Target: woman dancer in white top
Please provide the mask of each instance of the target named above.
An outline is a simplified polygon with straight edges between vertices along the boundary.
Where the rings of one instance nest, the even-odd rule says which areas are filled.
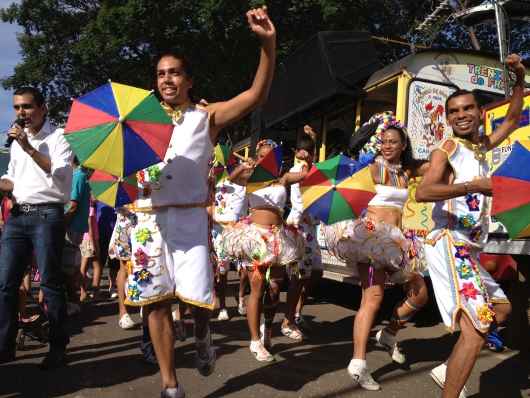
[[[423,173],[426,164],[418,168],[412,160],[407,137],[401,125],[387,114],[377,116],[371,126],[377,126],[378,153],[374,162],[369,166],[376,186],[376,195],[369,204],[365,216],[356,220],[343,221],[323,228],[328,248],[332,253],[346,262],[351,267],[356,268],[360,276],[363,293],[360,307],[356,315],[353,328],[354,350],[353,358],[348,367],[348,371],[356,384],[368,390],[379,390],[380,386],[371,376],[367,369],[366,360],[366,348],[370,331],[383,299],[385,282],[403,283],[407,292],[407,298],[395,307],[391,324],[377,334],[377,340],[388,349],[389,353],[396,362],[404,363],[405,359],[396,343],[395,334],[415,312],[426,304],[428,295],[423,278],[410,258],[411,241],[404,236],[401,230],[402,210],[408,195],[407,188],[409,178]]]
[[[307,173],[307,168],[298,173],[286,173],[278,180],[263,188],[248,194],[250,216],[233,227],[223,232],[222,243],[224,255],[230,258],[236,257],[241,259],[249,274],[251,292],[247,305],[247,318],[251,336],[250,350],[258,360],[267,362],[275,359],[269,352],[271,344],[271,329],[274,316],[279,300],[280,282],[285,277],[286,267],[297,263],[302,255],[304,246],[302,237],[295,228],[284,225],[282,217],[287,196],[286,187],[302,180]],[[246,186],[257,163],[251,159],[241,165],[232,173],[231,178],[235,183]],[[264,140],[257,144],[257,162],[278,145],[271,140]],[[261,302],[262,296],[265,322],[260,333]],[[265,289],[267,280],[270,288]]]

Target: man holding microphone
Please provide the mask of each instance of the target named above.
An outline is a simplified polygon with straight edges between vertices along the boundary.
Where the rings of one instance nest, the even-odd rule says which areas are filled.
[[[8,143],[12,143],[10,153],[10,160],[7,172],[0,180],[0,191],[12,193],[15,203],[1,237],[0,260],[0,363],[14,360],[17,328],[17,313],[18,289],[24,274],[25,268],[34,253],[41,278],[40,287],[44,294],[44,302],[50,324],[50,350],[41,365],[44,370],[62,366],[65,362],[65,350],[69,340],[66,324],[66,297],[61,262],[65,235],[64,214],[64,206],[69,200],[72,179],[71,150],[63,135],[62,129],[55,129],[47,119],[47,108],[40,90],[30,87],[24,87],[15,91],[13,101],[17,121],[8,132]]]

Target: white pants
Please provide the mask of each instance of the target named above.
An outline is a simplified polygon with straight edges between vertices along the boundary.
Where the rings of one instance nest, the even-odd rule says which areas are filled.
[[[427,238],[424,251],[438,307],[445,325],[453,332],[456,328],[456,320],[460,310],[468,315],[476,329],[484,333],[488,331],[494,315],[492,304],[509,302],[501,288],[493,279],[489,273],[483,269],[478,260],[478,251],[465,242],[455,240],[448,230],[438,231],[433,231]]]
[[[213,309],[214,303],[213,285],[214,281],[213,272],[209,254],[209,235],[207,214],[205,208],[191,208],[187,209],[173,208],[165,208],[148,213],[136,212],[138,221],[131,231],[132,265],[126,284],[126,305],[140,306],[173,298],[178,298],[185,302],[198,306]]]

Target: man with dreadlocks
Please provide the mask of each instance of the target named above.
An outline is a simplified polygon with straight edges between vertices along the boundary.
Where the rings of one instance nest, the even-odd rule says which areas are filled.
[[[378,342],[386,347],[392,359],[399,363],[404,363],[406,359],[396,342],[396,333],[428,301],[428,292],[421,274],[421,257],[411,258],[413,252],[421,253],[421,249],[411,250],[412,246],[418,244],[404,236],[401,229],[402,210],[408,197],[408,179],[422,174],[427,166],[412,159],[410,143],[403,126],[394,117],[391,112],[376,115],[355,134],[350,146],[356,151],[361,150],[359,157],[361,163],[369,163],[371,175],[376,188],[376,194],[371,200],[364,215],[359,219],[342,221],[322,228],[328,249],[334,255],[347,263],[349,267],[356,269],[361,278],[362,300],[354,321],[353,329],[354,351],[348,370],[355,383],[368,390],[379,390],[380,386],[370,375],[366,362],[366,349],[370,331],[383,299],[385,282],[389,280],[394,283],[404,284],[407,295],[406,299],[396,305],[389,326],[379,331],[376,336]]]

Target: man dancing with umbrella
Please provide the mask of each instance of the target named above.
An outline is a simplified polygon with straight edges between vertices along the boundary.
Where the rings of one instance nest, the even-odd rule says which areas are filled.
[[[474,93],[464,90],[458,90],[449,96],[446,102],[447,120],[455,136],[446,140],[431,154],[430,166],[416,193],[416,200],[422,202],[435,201],[433,213],[435,228],[428,236],[425,252],[438,306],[444,322],[452,331],[459,325],[461,334],[447,363],[436,368],[430,373],[436,382],[444,388],[443,398],[457,398],[462,391],[485,341],[485,335],[492,326],[505,320],[511,309],[510,304],[502,290],[487,272],[479,264],[478,255],[487,240],[489,208],[489,196],[491,192],[491,181],[488,177],[488,165],[485,158],[486,152],[496,147],[518,128],[523,102],[525,69],[518,55],[510,55],[506,61],[508,68],[517,75],[509,108],[503,123],[489,136],[481,136],[479,129],[482,119],[482,113]]]
[[[186,58],[175,54],[165,54],[159,60],[156,67],[157,88],[162,100],[162,105],[173,118],[174,128],[169,148],[161,164],[152,166],[139,175],[143,189],[135,205],[137,223],[131,232],[132,258],[132,267],[127,283],[127,305],[145,306],[149,327],[162,378],[162,397],[184,397],[184,390],[177,380],[175,372],[174,347],[174,334],[170,301],[176,297],[194,307],[197,368],[201,374],[208,375],[214,370],[215,352],[211,346],[209,319],[214,304],[213,283],[213,270],[209,257],[209,234],[206,208],[208,204],[208,174],[211,155],[220,130],[245,116],[267,98],[274,72],[276,51],[276,30],[264,7],[248,11],[246,15],[250,29],[257,35],[262,44],[259,65],[253,82],[250,88],[232,99],[199,107],[192,103],[189,92],[193,85],[192,68]]]

